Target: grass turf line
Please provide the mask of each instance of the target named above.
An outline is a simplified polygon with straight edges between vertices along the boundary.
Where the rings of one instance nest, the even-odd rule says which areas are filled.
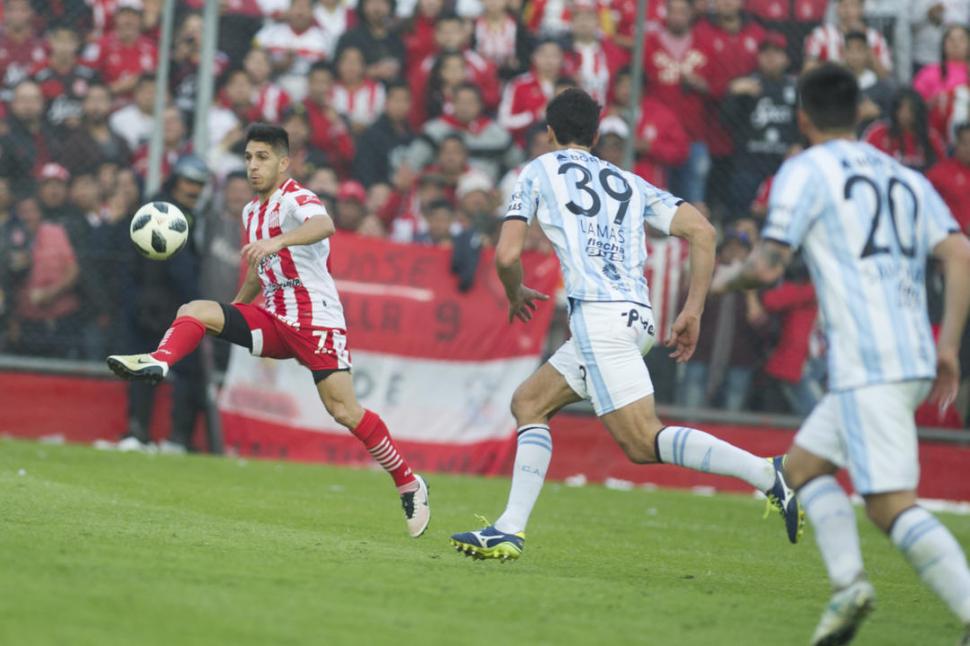
[[[0,440],[0,644],[144,645],[201,644],[578,644],[806,644],[830,590],[809,529],[801,546],[788,545],[780,518],[760,519],[761,503],[742,495],[702,497],[674,491],[620,491],[547,485],[533,517],[522,559],[517,563],[476,562],[458,555],[446,542],[451,533],[476,527],[475,512],[496,517],[506,498],[508,480],[430,474],[433,516],[430,530],[419,540],[408,539],[392,482],[381,472],[262,461],[112,454],[81,447]],[[884,537],[868,524],[861,524],[868,571],[878,591],[878,609],[857,638],[857,644],[953,644],[961,629],[943,605],[924,587]],[[970,517],[941,516],[966,549],[970,544]]]

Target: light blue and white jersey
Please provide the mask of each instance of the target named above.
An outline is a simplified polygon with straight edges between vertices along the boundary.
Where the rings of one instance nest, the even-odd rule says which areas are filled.
[[[829,384],[832,391],[920,378],[932,378],[935,374],[935,346],[927,314],[925,286],[925,269],[928,255],[948,234],[959,230],[946,205],[926,179],[868,144],[841,139],[812,147],[784,163],[773,184],[769,200],[769,213],[762,237],[802,249],[817,292],[829,346]]]
[[[683,201],[649,184],[641,178],[579,149],[565,149],[544,154],[527,164],[520,173],[508,206],[506,219],[519,219],[530,223],[537,217],[543,231],[554,247],[563,269],[565,288],[569,298],[584,301],[627,301],[649,306],[649,289],[643,272],[646,259],[645,222],[667,235],[676,210]]]

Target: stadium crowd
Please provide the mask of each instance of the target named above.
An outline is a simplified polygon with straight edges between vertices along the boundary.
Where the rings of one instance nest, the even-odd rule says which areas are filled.
[[[548,149],[543,122],[545,104],[562,87],[581,86],[604,106],[597,154],[619,164],[627,138],[635,138],[635,173],[702,207],[723,233],[718,259],[726,264],[744,257],[758,236],[772,176],[784,159],[801,149],[796,122],[796,74],[819,61],[841,61],[857,76],[865,97],[859,136],[929,176],[966,232],[970,230],[970,0],[649,0],[642,100],[632,132],[623,116],[630,99],[636,1],[628,0],[357,0],[222,0],[220,12],[215,105],[208,115],[209,150],[201,160],[190,146],[203,28],[200,0],[179,1],[168,88],[156,84],[161,0],[4,0],[0,33],[0,353],[100,360],[121,342],[141,351],[156,342],[179,304],[200,295],[229,301],[239,279],[240,211],[250,197],[241,157],[244,128],[253,121],[280,123],[289,131],[293,176],[323,198],[340,229],[407,243],[452,246],[457,257],[493,240],[520,164]],[[814,294],[804,268],[795,267],[783,283],[765,292],[722,296],[708,303],[698,355],[680,372],[659,350],[648,356],[660,401],[741,409],[808,411],[824,386],[824,341],[819,333]],[[177,203],[192,220],[189,248],[164,264],[139,260],[127,240],[129,218],[141,203],[156,198]],[[660,335],[669,327],[685,289],[687,247],[680,240],[651,237],[648,277]],[[168,96],[162,127],[164,187],[158,196],[143,194],[156,92]],[[529,246],[548,252],[548,244],[537,230]],[[928,271],[931,296],[940,292],[938,275]],[[953,415],[929,422],[961,425]]]

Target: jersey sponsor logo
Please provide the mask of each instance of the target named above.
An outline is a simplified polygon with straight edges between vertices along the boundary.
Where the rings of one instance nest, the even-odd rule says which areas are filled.
[[[301,207],[308,204],[323,205],[319,199],[316,195],[308,195],[304,194],[302,195],[297,195],[295,198],[297,205]]]
[[[304,286],[302,280],[298,278],[293,278],[277,283],[267,284],[264,290],[264,295],[268,297],[278,291],[290,288],[300,287]]]

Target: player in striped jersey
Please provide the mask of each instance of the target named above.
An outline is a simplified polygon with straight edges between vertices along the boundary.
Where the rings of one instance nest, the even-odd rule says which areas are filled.
[[[855,518],[848,498],[833,476],[837,469],[847,465],[855,490],[864,497],[869,518],[889,536],[921,577],[968,627],[963,643],[970,644],[970,574],[963,551],[949,531],[916,502],[919,467],[914,411],[927,395],[945,408],[955,399],[959,375],[958,352],[970,302],[970,243],[961,233],[940,197],[925,178],[867,144],[854,141],[859,89],[853,75],[830,63],[805,74],[800,83],[799,126],[813,146],[784,163],[772,187],[763,240],[745,263],[715,278],[715,290],[771,284],[780,278],[794,248],[801,247],[818,295],[829,344],[829,391],[797,433],[784,470],[815,528],[816,538],[835,591],[813,637],[812,644],[841,644],[849,642],[873,604],[874,590],[865,577]],[[946,284],[943,322],[935,349],[927,314],[923,272],[930,254],[943,262]]]
[[[648,223],[663,233],[685,238],[690,244],[691,278],[685,306],[674,322],[667,345],[675,348],[671,356],[683,363],[689,359],[697,343],[700,319],[714,266],[714,229],[694,207],[591,154],[599,124],[600,106],[583,90],[569,88],[551,101],[547,109],[548,134],[554,150],[536,158],[522,170],[510,202],[496,252],[496,264],[510,304],[509,320],[529,321],[537,301],[549,298],[523,285],[521,256],[529,224],[536,218],[559,256],[570,306],[571,338],[544,365],[515,391],[511,406],[518,425],[518,444],[510,496],[506,510],[496,523],[482,530],[454,534],[452,544],[460,551],[478,558],[518,558],[522,551],[527,520],[537,499],[551,458],[552,440],[547,422],[562,406],[585,399],[591,399],[595,412],[631,460],[639,464],[665,462],[705,472],[738,477],[765,493],[785,519],[789,540],[796,543],[801,527],[801,513],[781,474],[781,460],[764,460],[694,428],[664,426],[656,416],[651,380],[643,358],[656,340],[657,333],[644,273],[646,257],[645,228]]]
[[[253,124],[247,132],[245,153],[248,181],[258,196],[244,208],[242,216],[249,243],[241,251],[249,266],[246,278],[231,305],[203,299],[183,305],[154,353],[109,356],[106,363],[122,378],[157,382],[166,376],[169,366],[191,353],[208,333],[249,349],[255,355],[280,359],[294,358],[311,371],[323,404],[336,421],[350,430],[392,477],[398,490],[411,536],[418,537],[426,530],[430,519],[427,487],[421,476],[414,474],[392,439],[383,420],[373,412],[362,408],[356,398],[350,373],[351,365],[342,306],[327,264],[334,224],[316,195],[285,176],[289,165],[287,131],[277,126]],[[263,307],[251,304],[261,291],[265,300]]]

